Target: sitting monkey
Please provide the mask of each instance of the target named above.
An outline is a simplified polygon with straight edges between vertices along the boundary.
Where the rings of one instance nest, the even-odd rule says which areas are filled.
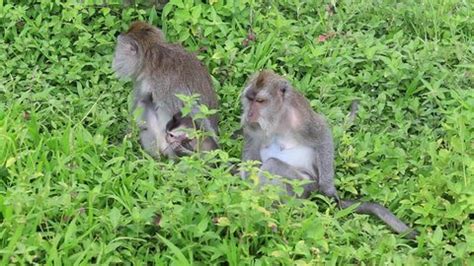
[[[183,108],[183,103],[177,98],[176,94],[192,95],[197,93],[200,97],[197,103],[205,105],[211,109],[217,109],[218,105],[217,95],[213,88],[210,76],[204,65],[198,60],[196,56],[186,51],[181,45],[167,43],[161,30],[144,22],[133,22],[128,31],[119,35],[118,37],[112,66],[118,76],[131,78],[134,84],[134,97],[132,112],[139,108],[144,110],[138,122],[140,129],[140,142],[145,151],[157,159],[161,154],[172,158],[177,156],[170,148],[166,139],[167,134],[166,127],[167,122],[171,120],[173,116]],[[201,129],[217,137],[218,118],[215,114],[206,119],[200,119]],[[206,146],[202,148],[216,148],[216,146]]]
[[[324,117],[313,111],[308,101],[301,93],[294,89],[286,79],[270,71],[262,71],[251,78],[242,93],[243,114],[241,120],[243,126],[244,136],[243,161],[255,160],[261,162],[259,178],[262,184],[271,184],[283,186],[290,195],[294,194],[291,185],[285,185],[281,178],[270,181],[264,175],[265,171],[284,178],[311,181],[304,188],[303,197],[308,197],[314,190],[334,199],[341,208],[346,208],[358,203],[357,201],[340,199],[337,194],[334,183],[334,146],[331,131]],[[356,208],[355,212],[375,215],[387,224],[393,231],[403,234],[410,238],[414,238],[418,234],[400,220],[391,212],[380,204],[367,202],[363,202]],[[245,179],[248,173],[243,170],[242,174]]]

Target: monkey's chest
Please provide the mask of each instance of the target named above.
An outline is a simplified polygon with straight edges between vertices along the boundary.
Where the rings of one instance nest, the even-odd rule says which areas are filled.
[[[264,146],[260,151],[260,155],[263,163],[270,158],[275,158],[280,160],[294,167],[310,170],[312,169],[312,164],[314,160],[314,152],[311,148],[301,145],[297,145],[286,143],[277,140],[273,140],[269,145]]]

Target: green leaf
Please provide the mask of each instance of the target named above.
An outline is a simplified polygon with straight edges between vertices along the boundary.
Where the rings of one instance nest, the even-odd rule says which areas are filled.
[[[114,207],[109,213],[109,218],[113,228],[116,228],[119,224],[122,217],[121,213],[120,212],[117,208]]]
[[[173,259],[174,261],[175,259],[179,266],[180,265],[191,265],[191,264],[186,258],[179,248],[177,247],[171,242],[162,236],[158,234],[157,233],[157,237],[171,250],[175,257]]]
[[[432,238],[432,242],[436,245],[438,245],[442,243],[443,236],[443,232],[440,226],[437,226],[433,234]]]
[[[64,246],[68,246],[73,244],[72,243],[76,241],[77,227],[76,222],[76,218],[74,218],[69,224],[64,235]]]
[[[347,208],[341,210],[336,213],[334,217],[337,219],[344,217],[353,212],[361,203],[360,202],[355,204],[354,204]]]

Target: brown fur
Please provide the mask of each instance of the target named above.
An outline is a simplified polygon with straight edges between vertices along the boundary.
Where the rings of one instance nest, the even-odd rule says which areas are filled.
[[[256,86],[254,86],[258,89],[259,89],[265,86],[268,82],[270,80],[277,78],[276,74],[271,71],[267,70],[263,70],[265,71],[261,71],[257,77],[255,82]]]
[[[161,30],[144,22],[138,21],[131,24],[130,28],[119,36],[115,54],[113,66],[119,76],[124,77],[131,77],[134,82],[135,96],[133,110],[140,105],[141,100],[150,96],[152,111],[147,112],[149,118],[143,117],[144,123],[154,120],[157,122],[149,125],[140,133],[146,137],[141,137],[143,146],[150,146],[150,151],[157,144],[160,150],[163,150],[166,123],[171,119],[173,115],[181,110],[183,103],[175,95],[182,94],[186,95],[199,94],[198,104],[203,104],[212,109],[218,109],[217,95],[213,88],[210,76],[206,68],[195,55],[186,51],[180,44],[167,43]],[[216,114],[201,121],[206,131],[213,131],[215,136],[218,131],[218,116]],[[154,133],[145,130],[153,126]],[[157,114],[153,117],[154,111]]]
[[[143,61],[143,71],[150,74],[155,81],[160,83],[162,90],[159,95],[153,94],[154,100],[159,99],[167,100],[167,98],[173,98],[177,88],[185,88],[206,96],[201,99],[202,103],[213,109],[218,108],[218,102],[215,94],[208,94],[209,90],[213,90],[211,80],[207,70],[203,64],[198,60],[196,56],[188,52],[179,44],[166,43],[161,30],[141,21],[137,21],[132,24],[126,34],[138,42],[142,49],[145,58]],[[212,122],[212,126],[217,128],[217,114],[210,118]],[[168,103],[175,105],[174,100]],[[173,106],[177,109],[180,106]],[[182,92],[184,95],[189,93]]]
[[[153,98],[166,100],[166,98],[173,97],[177,87],[188,88],[202,95],[207,95],[201,99],[202,103],[213,109],[218,108],[217,96],[214,94],[209,95],[208,91],[213,89],[210,77],[207,70],[201,62],[192,54],[184,50],[181,45],[167,43],[161,38],[157,32],[150,30],[150,26],[142,22],[135,22],[127,33],[133,38],[140,41],[145,57],[150,59],[144,61],[145,72],[149,73],[161,86],[163,90],[159,95],[153,95]],[[217,128],[218,115],[214,115],[210,119],[214,128]],[[175,108],[180,108],[176,105]]]
[[[132,37],[137,40],[141,40],[143,45],[144,44],[146,43],[151,44],[158,42],[157,41],[161,42],[165,41],[164,38],[163,33],[157,28],[153,27],[150,25],[144,22],[140,21],[136,21],[131,24],[131,25],[128,31],[126,32]]]

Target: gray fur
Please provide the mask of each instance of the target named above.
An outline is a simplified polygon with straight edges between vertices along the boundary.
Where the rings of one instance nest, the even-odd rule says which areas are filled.
[[[306,98],[300,93],[292,88],[285,79],[270,71],[262,71],[251,78],[242,95],[243,112],[242,121],[244,136],[243,161],[256,160],[262,163],[260,170],[291,179],[310,179],[314,181],[304,187],[303,197],[308,197],[312,192],[316,191],[336,200],[341,208],[347,208],[358,202],[356,201],[339,199],[334,183],[334,145],[331,131],[323,116],[314,112]],[[416,233],[387,209],[379,204],[367,202],[363,203],[354,210],[359,213],[371,214],[381,219],[394,231],[402,234],[407,233],[407,237],[414,238]],[[281,178],[271,182],[266,181],[265,176],[262,172],[260,178],[262,182],[282,186]],[[292,186],[287,186],[288,194],[293,195]],[[247,173],[242,171],[242,177],[246,179]],[[308,148],[313,150],[313,153],[308,152]],[[254,115],[258,113],[258,120]]]
[[[146,125],[146,130],[141,129],[140,137],[143,148],[154,157],[163,154],[169,157],[173,157],[173,153],[169,151],[169,147],[166,142],[166,124],[174,114],[181,110],[183,104],[175,95],[182,94],[187,95],[196,94],[200,95],[198,104],[203,104],[212,109],[217,109],[218,105],[217,95],[213,88],[210,76],[207,70],[195,55],[188,52],[180,45],[167,43],[161,30],[143,22],[136,22],[131,25],[129,30],[118,37],[116,49],[112,66],[119,77],[131,78],[134,84],[134,100],[132,106],[132,114],[139,107],[146,103],[143,114],[137,122],[141,125]],[[201,123],[206,125],[205,130],[216,136],[218,132],[218,115],[213,115]]]

